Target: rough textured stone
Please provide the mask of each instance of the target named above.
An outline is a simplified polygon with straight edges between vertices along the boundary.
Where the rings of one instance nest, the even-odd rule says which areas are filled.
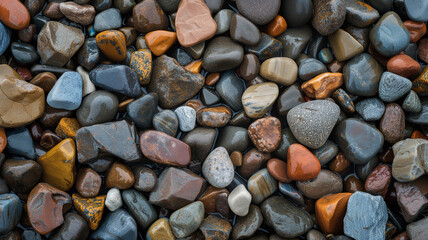
[[[412,83],[409,79],[405,78],[393,73],[389,72],[384,72],[380,80],[379,87],[379,97],[385,102],[391,102],[395,101],[399,99],[410,91],[412,87]]]
[[[133,12],[132,16],[134,20],[134,27],[138,32],[146,33],[151,32],[157,30],[162,30],[167,29],[169,23],[167,15],[163,11],[159,5],[156,0],[146,0],[142,1],[133,8]]]
[[[84,198],[80,196],[80,195],[76,193],[72,195],[72,199],[74,207],[79,214],[88,222],[88,225],[91,230],[96,230],[98,227],[101,221],[105,204],[106,195],[103,195],[91,198]]]
[[[255,121],[249,126],[248,130],[248,134],[253,143],[257,149],[263,152],[273,152],[278,146],[281,139],[281,124],[278,118],[272,117],[265,117],[267,118],[262,118]]]
[[[345,1],[335,0],[314,0],[314,14],[312,18],[312,26],[322,35],[326,36],[331,34],[337,30],[341,27],[345,20],[346,14]]]
[[[275,18],[280,8],[281,1],[277,0],[271,0],[267,1],[257,0],[237,0],[236,2],[239,12],[253,22],[258,25],[264,25],[268,23]]]
[[[395,182],[394,184],[396,191],[397,197],[397,201],[404,218],[407,222],[411,222],[415,220],[418,216],[428,205],[428,200],[416,185],[412,183],[405,183]]]
[[[392,165],[392,174],[394,178],[398,181],[403,182],[407,182],[412,181],[418,178],[425,173],[428,169],[428,164],[426,163],[428,146],[428,141],[424,139],[408,139],[398,142],[393,145],[394,159]]]

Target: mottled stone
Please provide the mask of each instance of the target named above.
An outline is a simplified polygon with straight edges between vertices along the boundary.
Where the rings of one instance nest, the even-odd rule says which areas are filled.
[[[137,190],[145,192],[149,192],[153,190],[153,189],[157,184],[157,176],[155,172],[150,168],[142,166],[138,166],[140,167],[133,168],[134,178],[135,176],[134,188]]]
[[[223,127],[227,125],[231,117],[232,113],[230,109],[226,107],[222,106],[217,106],[219,107],[205,108],[202,109],[197,112],[197,123],[204,127]]]
[[[76,193],[72,195],[72,199],[74,207],[79,214],[88,222],[88,225],[91,230],[96,230],[98,227],[101,221],[105,204],[105,202],[106,196],[104,195],[91,198],[84,198],[80,196],[80,195]]]
[[[102,182],[101,176],[95,171],[90,168],[81,168],[78,172],[76,179],[76,183],[75,187],[79,194],[83,197],[94,197],[98,195]]]
[[[323,73],[302,84],[302,90],[308,97],[318,99],[324,99],[330,97],[333,92],[339,87],[343,84],[343,80],[342,73]]]
[[[355,111],[355,106],[351,97],[346,91],[341,88],[338,88],[337,90],[333,92],[332,97],[342,110],[346,112],[347,113],[354,113]]]
[[[404,112],[398,104],[394,103],[390,103],[386,105],[385,112],[380,121],[379,125],[379,129],[382,133],[386,142],[393,144],[399,141],[404,138],[405,122],[405,116]]]
[[[106,30],[108,31],[104,31],[97,34],[95,39],[98,47],[105,56],[109,59],[113,61],[117,62],[125,60],[126,56],[127,56],[126,47],[126,40],[125,36],[121,31],[117,30]]]
[[[271,176],[266,168],[265,168],[258,171],[251,176],[248,180],[248,189],[252,197],[252,201],[256,204],[260,204],[261,203],[272,194],[277,190],[278,185],[276,179],[275,179]]]
[[[234,174],[234,170],[233,165],[229,157],[229,155],[226,149],[222,147],[218,147],[211,152],[207,157],[202,166],[202,171],[203,175],[211,185],[217,188],[223,188],[228,186],[232,182]]]
[[[367,27],[374,23],[378,20],[380,16],[378,11],[367,3],[360,1],[353,0],[349,1],[346,1],[346,20],[351,24],[354,26],[364,28],[362,27]]]
[[[415,220],[418,216],[428,205],[428,200],[416,185],[412,183],[404,183],[396,182],[394,184],[397,196],[397,201],[404,218],[407,222],[411,222]]]
[[[136,71],[137,73],[138,79],[141,85],[146,85],[150,82],[152,67],[152,55],[150,50],[146,49],[140,49],[132,54],[131,58],[130,67]]]
[[[425,67],[417,78],[413,80],[413,84],[412,88],[418,95],[423,96],[428,96],[428,67]],[[428,44],[428,41],[426,41],[427,42]],[[418,64],[419,66],[419,63]]]
[[[65,17],[74,22],[78,23],[82,25],[87,25],[91,24],[94,20],[95,16],[95,8],[91,5],[86,4],[84,5],[80,5],[74,2],[65,2],[59,4],[59,8],[61,12]]]
[[[90,239],[110,239],[108,238],[119,239],[136,240],[138,232],[137,231],[137,225],[135,221],[132,217],[125,209],[119,209],[115,211],[108,214],[104,219],[102,223],[99,228],[90,235]]]
[[[281,124],[278,118],[272,117],[262,118],[257,120],[250,125],[248,129],[248,134],[253,143],[257,148],[259,150],[265,152],[272,152],[278,147],[281,136]]]
[[[368,98],[358,102],[356,105],[356,110],[361,116],[365,121],[376,121],[380,119],[383,115],[385,111],[385,106],[383,102],[377,98]]]
[[[163,30],[167,28],[169,23],[167,16],[163,11],[159,4],[158,4],[156,0],[146,0],[148,1],[143,1],[136,5],[133,9],[134,28],[139,32],[146,33],[157,30]]]
[[[346,8],[345,1],[335,0],[314,0],[314,15],[312,19],[312,25],[321,35],[326,36],[331,34],[337,30],[341,27],[345,20],[346,14]]]
[[[421,111],[422,107],[420,99],[416,93],[414,92],[416,91],[411,90],[407,95],[404,100],[402,104],[403,111],[404,110],[408,112],[417,113]]]
[[[426,227],[428,223],[428,217],[426,217],[420,220],[409,224],[406,228],[408,237],[405,239],[419,240],[423,240],[424,237],[427,236],[428,232]]]
[[[219,239],[229,239],[229,236],[232,230],[232,226],[231,225],[226,219],[223,219],[213,215],[210,215],[204,219],[200,225],[199,228],[202,232],[205,238],[206,239],[210,240]]]
[[[210,41],[205,50],[202,60],[202,66],[206,71],[211,72],[219,72],[224,71],[238,67],[241,63],[243,59],[244,53],[242,46],[237,43],[233,42],[232,38],[222,36],[214,38]]]
[[[283,49],[283,44],[278,40],[271,36],[264,33],[261,33],[261,38],[258,44],[254,46],[247,46],[246,48],[246,52],[255,54],[259,59],[262,62],[270,58],[276,57],[280,57]]]

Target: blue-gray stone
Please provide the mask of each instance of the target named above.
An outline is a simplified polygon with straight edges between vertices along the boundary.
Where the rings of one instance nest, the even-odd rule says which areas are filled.
[[[238,111],[243,108],[241,98],[245,90],[245,85],[243,81],[237,77],[235,71],[227,71],[222,74],[220,78],[216,85],[216,90],[225,103],[230,106],[233,110]]]
[[[403,110],[410,112],[416,113],[420,112],[422,108],[420,99],[418,95],[412,90],[407,94],[407,95],[404,100],[402,106]]]
[[[428,1],[424,0],[404,0],[404,2],[407,14],[410,19],[414,21],[420,22],[424,22],[428,21]]]
[[[149,93],[139,98],[128,104],[127,109],[128,117],[135,123],[137,127],[142,128],[148,128],[152,126],[152,121],[153,117],[158,111],[158,98],[157,94],[153,93]]]
[[[381,196],[373,196],[368,193],[357,191],[349,198],[346,214],[344,220],[344,234],[357,240],[374,240],[385,239],[385,226],[388,219],[387,207],[386,204]]]
[[[137,74],[134,70],[127,66],[123,65],[99,65],[93,69],[90,73],[90,79],[96,86],[108,91],[119,93],[131,97],[139,97],[141,94],[141,87],[138,80]]]
[[[71,110],[76,110],[80,106],[82,99],[82,85],[83,85],[81,76],[79,73],[70,71],[71,72],[66,72],[58,79],[53,87],[49,93],[47,97],[47,102],[52,108]]]
[[[96,32],[98,32],[120,28],[122,24],[122,18],[119,9],[114,8],[110,8],[100,13],[95,16],[94,24],[94,28]]]
[[[411,123],[415,124],[428,125],[428,98],[422,98],[421,103],[421,111],[420,111],[417,113],[413,113],[406,115],[406,120],[410,122]]]
[[[36,159],[36,153],[34,148],[34,144],[32,138],[28,129],[24,127],[18,127],[20,128],[6,129],[5,131],[7,138],[7,145],[5,150],[8,153],[12,156],[19,156],[24,157],[28,159]]]
[[[382,75],[379,86],[379,97],[385,102],[392,102],[398,100],[410,91],[412,87],[412,82],[408,79],[393,73],[385,71]]]
[[[370,41],[373,45],[376,50],[381,54],[387,57],[391,57],[397,54],[402,51],[406,48],[410,41],[410,37],[409,33],[407,29],[404,25],[399,16],[394,12],[388,12],[383,15],[372,29],[370,33]]]
[[[0,22],[0,55],[2,55],[7,49],[10,43],[11,37],[11,32],[4,24]]]
[[[382,14],[391,10],[392,10],[393,4],[393,0],[367,0],[368,4],[373,7]]]
[[[90,235],[89,239],[94,240],[137,240],[137,225],[135,221],[131,215],[127,211],[123,209],[119,209],[115,211],[108,214],[103,221],[97,230]]]
[[[183,238],[189,236],[198,229],[204,217],[204,204],[200,201],[196,201],[191,203],[184,207],[177,210],[171,214],[169,221],[172,231],[175,237],[179,238]]]
[[[6,234],[7,233],[13,229],[17,224],[21,216],[23,208],[22,204],[20,200],[17,195],[13,194],[2,194],[0,197],[0,235]]]
[[[39,55],[38,55],[36,50],[32,44],[26,43],[13,42],[11,45],[11,52],[13,57],[18,64],[24,66],[32,65],[36,63],[39,59]]]
[[[356,110],[361,116],[365,121],[376,121],[380,119],[382,117],[385,110],[385,106],[383,102],[380,99],[376,98],[369,98],[358,102],[356,105]]]
[[[157,212],[154,208],[148,201],[144,195],[137,191],[132,189],[122,191],[122,195],[123,201],[128,209],[134,217],[139,225],[142,229],[147,230],[153,222],[157,220],[158,218]]]
[[[164,110],[160,112],[155,114],[152,121],[154,129],[165,133],[171,136],[175,137],[178,127],[179,124],[177,116],[172,110]]]
[[[193,108],[186,106],[180,106],[182,107],[178,107],[175,111],[175,113],[178,119],[180,130],[184,132],[188,132],[194,129],[195,128],[196,120],[196,112]]]
[[[303,61],[299,66],[299,78],[304,81],[308,81],[317,76],[320,74],[327,72],[327,69],[325,65],[320,61],[316,59],[312,58],[308,58]]]
[[[278,40],[271,36],[264,33],[261,33],[261,38],[258,44],[254,46],[247,46],[245,51],[247,52],[245,53],[252,53],[256,55],[259,59],[261,63],[262,62],[270,58],[276,57],[280,57],[283,50],[283,44],[281,40]]]

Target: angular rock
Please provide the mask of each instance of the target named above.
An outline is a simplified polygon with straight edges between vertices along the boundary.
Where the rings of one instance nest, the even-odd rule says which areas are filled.
[[[57,231],[51,235],[50,235],[49,239],[54,240],[71,240],[86,239],[89,234],[89,228],[87,223],[85,219],[78,214],[70,212],[65,214],[64,219],[64,224],[59,227]]]
[[[409,182],[415,180],[425,173],[428,169],[428,165],[426,161],[428,152],[428,140],[420,139],[408,139],[398,142],[393,145],[394,159],[392,165],[392,174],[395,180],[402,182]]]
[[[245,90],[245,87],[241,79],[239,79],[234,71],[227,71],[222,74],[219,80],[216,85],[216,90],[220,97],[225,101],[227,105],[231,107],[233,110],[238,111],[242,109],[242,96]]]
[[[123,201],[127,207],[136,220],[140,228],[144,229],[148,229],[150,226],[158,217],[157,213],[153,206],[149,203],[145,196],[139,192],[135,190],[129,189],[131,190],[126,190],[122,192]]]
[[[152,122],[153,116],[157,113],[158,109],[157,110],[158,104],[158,97],[155,93],[150,93],[144,95],[128,104],[127,109],[128,117],[135,123],[138,128],[148,128],[152,126]]]
[[[42,175],[42,169],[40,165],[36,162],[32,160],[12,159],[6,159],[1,166],[1,175],[4,180],[7,184],[10,189],[16,193],[25,194],[29,193],[32,189],[39,181]]]
[[[321,198],[316,201],[315,210],[316,217],[317,223],[322,231],[326,234],[343,234],[343,220],[345,216],[346,212],[347,204],[349,199],[352,194],[350,193],[338,193],[336,194],[328,195]]]
[[[6,129],[5,133],[7,137],[6,143],[7,143],[5,150],[8,153],[13,156],[19,156],[24,157],[28,159],[35,159],[36,157],[33,140],[32,139],[30,133],[27,128],[21,127],[20,128]]]
[[[199,228],[202,232],[206,240],[207,239],[229,239],[229,236],[232,230],[232,227],[230,223],[225,219],[223,219],[213,215],[210,215],[204,219],[199,227]]]
[[[315,0],[313,4],[314,4],[314,14],[312,18],[312,25],[321,35],[326,36],[331,34],[337,30],[341,27],[345,20],[346,14],[346,8],[345,1],[335,0]]]
[[[99,65],[90,72],[90,78],[94,85],[106,90],[115,92],[131,97],[139,97],[141,94],[141,87],[138,81],[137,73],[128,67],[123,65]]]
[[[59,109],[72,110],[76,110],[81,105],[82,97],[82,79],[79,73],[70,71],[71,72],[66,72],[58,79],[53,87],[50,91],[47,97],[47,102],[51,107]]]
[[[380,119],[383,115],[385,111],[385,106],[383,102],[377,98],[368,98],[358,102],[356,105],[356,110],[361,116],[365,121],[376,121]]]
[[[104,195],[91,198],[84,198],[80,196],[80,195],[76,193],[72,195],[72,199],[74,207],[79,214],[87,221],[90,229],[95,231],[98,227],[101,221],[105,204],[105,202],[106,196]]]
[[[125,209],[119,209],[115,211],[108,214],[98,229],[90,235],[89,239],[107,239],[112,238],[119,239],[136,240],[138,232],[137,231],[137,225],[135,221],[132,217]]]
[[[412,87],[412,83],[409,79],[405,78],[393,73],[385,71],[382,75],[379,85],[379,97],[385,102],[391,102],[395,101],[399,99],[410,91]]]
[[[255,121],[249,126],[248,130],[248,134],[253,143],[257,149],[263,152],[273,152],[278,146],[281,139],[281,124],[278,118],[272,117],[265,117],[267,118],[262,118]]]
[[[424,196],[420,190],[415,184],[411,183],[405,183],[395,182],[394,184],[396,191],[397,197],[397,201],[404,218],[407,222],[411,222],[415,220],[418,216],[428,205],[428,199]]]

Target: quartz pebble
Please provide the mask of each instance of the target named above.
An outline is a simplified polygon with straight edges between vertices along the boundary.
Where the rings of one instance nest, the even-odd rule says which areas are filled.
[[[227,199],[230,209],[238,216],[245,216],[248,214],[249,208],[252,198],[252,196],[248,191],[245,186],[241,184],[241,185],[237,186],[229,195],[228,200]]]
[[[111,188],[107,193],[105,202],[105,206],[107,207],[109,211],[113,212],[118,209],[123,205],[122,198],[120,192],[120,190],[116,188]]]

